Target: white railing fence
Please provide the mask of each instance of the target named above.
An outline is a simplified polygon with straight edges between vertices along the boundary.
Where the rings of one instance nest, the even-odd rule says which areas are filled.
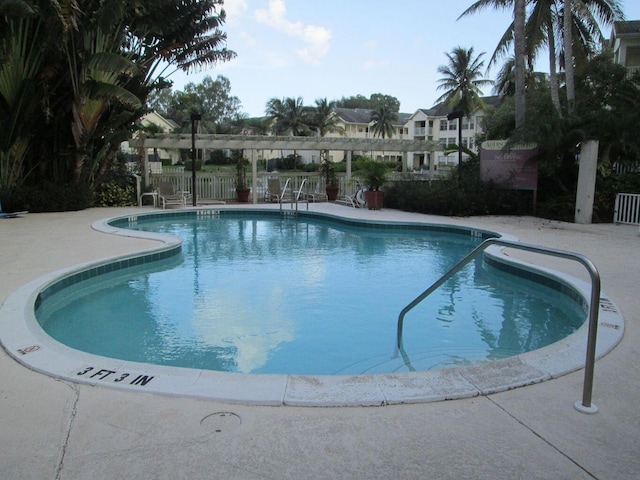
[[[236,179],[235,175],[205,172],[198,172],[196,176],[196,199],[203,199],[233,201],[237,200],[236,187]],[[324,181],[318,172],[307,172],[279,174],[275,173],[258,173],[257,182],[257,192],[259,201],[264,198],[268,179],[280,178],[281,185],[285,185],[286,179],[291,178],[290,187],[294,191],[299,189],[303,179],[307,179],[304,188],[310,192],[324,190]],[[192,193],[192,174],[188,172],[175,172],[171,171],[150,175],[151,187],[155,190],[161,182],[171,182],[176,190]],[[346,175],[337,174],[340,185],[341,192],[345,192],[347,187]],[[251,188],[254,182],[250,173],[247,177],[247,183]]]
[[[620,193],[616,197],[614,211],[614,223],[633,224],[637,225],[640,224],[640,194]]]

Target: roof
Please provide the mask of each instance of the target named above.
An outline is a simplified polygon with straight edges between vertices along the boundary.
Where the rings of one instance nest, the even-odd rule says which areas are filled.
[[[455,110],[445,103],[440,103],[428,110],[420,109],[425,113],[430,116],[442,117],[446,117],[450,113]],[[502,101],[501,97],[496,95],[497,96],[490,96],[480,97],[486,106],[495,106],[499,105]]]
[[[612,37],[636,35],[640,36],[640,20],[636,20],[632,21],[617,21],[613,23],[613,30]]]
[[[364,124],[369,124],[371,121],[371,115],[374,110],[373,109],[357,108],[353,109],[339,107],[335,109],[335,113],[343,120],[347,123]],[[404,113],[397,113],[397,119],[391,123],[395,126],[404,126],[412,114]]]

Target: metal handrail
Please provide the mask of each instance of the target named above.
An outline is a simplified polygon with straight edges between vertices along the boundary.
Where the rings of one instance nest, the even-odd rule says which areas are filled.
[[[586,267],[591,279],[591,295],[589,307],[589,320],[584,382],[582,401],[574,403],[575,408],[584,413],[595,413],[599,409],[591,403],[592,395],[599,307],[601,283],[599,274],[595,266],[587,257],[576,253],[496,238],[490,238],[481,243],[470,253],[461,260],[431,286],[406,306],[399,315],[397,327],[397,340],[396,349],[400,350],[402,346],[402,337],[404,318],[406,314],[473,259],[490,246],[497,245],[574,260]]]

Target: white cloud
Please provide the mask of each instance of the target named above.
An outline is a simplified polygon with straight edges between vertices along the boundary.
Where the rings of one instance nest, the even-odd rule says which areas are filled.
[[[330,47],[331,32],[327,29],[321,26],[311,25],[305,25],[299,21],[294,22],[287,19],[286,14],[286,6],[284,0],[269,0],[268,9],[260,9],[255,11],[254,16],[257,21],[268,26],[284,33],[290,36],[299,37],[304,42],[304,46],[295,52],[307,63],[312,64],[318,64],[321,58],[328,54]]]
[[[246,0],[225,0],[223,7],[227,15],[227,19],[234,20],[236,19],[234,18],[241,15],[248,9]]]
[[[362,67],[365,70],[370,70],[378,68],[385,68],[389,66],[389,62],[386,60],[374,60],[370,59],[363,62]]]

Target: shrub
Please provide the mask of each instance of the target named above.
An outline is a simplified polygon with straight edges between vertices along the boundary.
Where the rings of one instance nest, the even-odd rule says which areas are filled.
[[[96,206],[103,207],[128,206],[135,205],[135,188],[131,185],[122,185],[116,180],[112,180],[102,185],[102,186],[95,196],[95,202]]]
[[[2,201],[3,210],[8,211],[13,211],[26,210],[32,212],[46,212],[75,211],[84,209],[90,207],[90,193],[88,187],[67,184],[63,185],[55,184],[51,182],[43,182],[35,186],[24,185],[0,192],[0,197]]]
[[[423,181],[413,180],[392,182],[387,189],[385,203],[387,207],[421,213],[452,216],[461,216],[499,214],[505,215],[514,214],[530,214],[532,210],[532,192],[503,189],[492,183],[487,183],[480,180],[478,163],[474,161],[464,162],[460,177],[455,170],[451,178],[441,180]]]
[[[192,171],[192,162],[193,161],[189,160],[184,163],[184,172],[188,172]],[[202,164],[201,160],[196,160],[195,163],[195,170],[197,171],[201,171],[202,169]]]

